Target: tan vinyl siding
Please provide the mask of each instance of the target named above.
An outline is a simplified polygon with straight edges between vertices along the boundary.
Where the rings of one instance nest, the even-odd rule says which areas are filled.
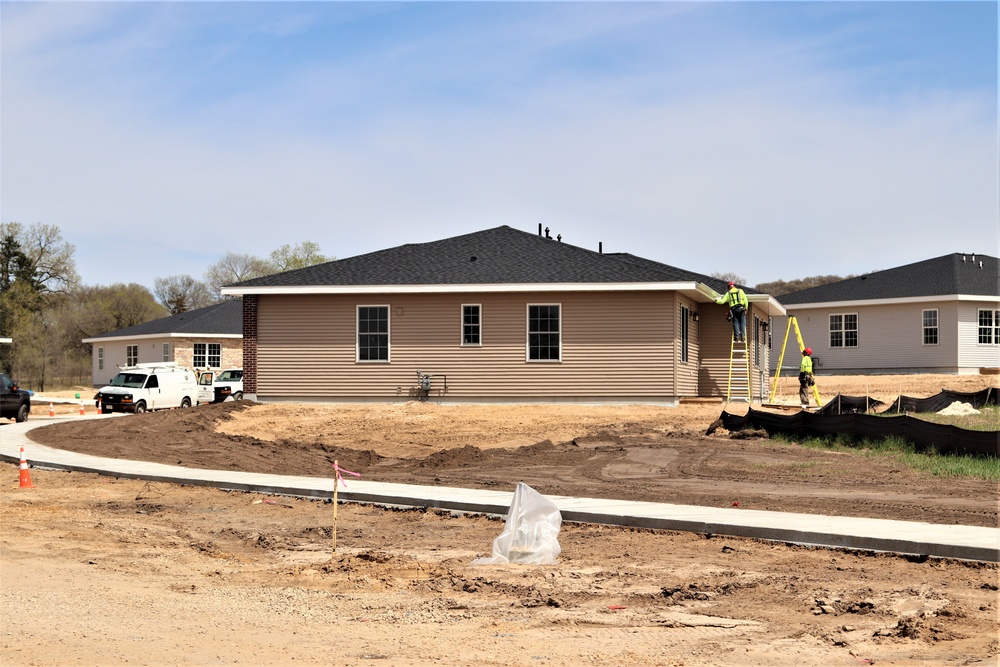
[[[698,371],[699,387],[698,396],[724,398],[727,393],[729,379],[731,343],[733,335],[732,324],[726,320],[727,308],[713,304],[702,304],[700,312],[700,362]],[[766,394],[769,375],[766,371],[766,365],[760,367],[750,365],[751,394],[755,401],[760,399],[762,379]],[[752,305],[747,314],[747,346],[752,358],[752,351],[754,343],[754,333],[753,318],[756,312]],[[766,348],[762,354],[766,360]],[[766,339],[761,343],[766,347]]]
[[[419,372],[433,374],[431,396],[442,396],[446,375],[449,400],[540,398],[576,400],[604,397],[667,400],[675,396],[673,371],[677,306],[671,293],[456,294],[434,295],[300,295],[260,296],[258,306],[258,371],[257,394],[264,399],[301,398],[336,398],[380,399],[412,397]],[[390,362],[356,362],[356,309],[358,305],[388,305],[390,314]],[[561,305],[561,361],[527,361],[527,304]],[[461,346],[462,304],[481,304],[481,346]]]
[[[691,397],[698,396],[698,390],[699,380],[698,376],[700,345],[700,323],[701,313],[700,308],[707,310],[711,306],[703,304],[699,304],[682,297],[676,297],[674,311],[679,317],[681,305],[686,306],[691,313],[698,313],[699,321],[694,321],[689,315],[688,328],[689,341],[688,348],[688,362],[681,361],[681,330],[679,320],[676,325],[676,350],[675,354],[676,364],[675,374],[676,384],[676,395],[680,397]]]

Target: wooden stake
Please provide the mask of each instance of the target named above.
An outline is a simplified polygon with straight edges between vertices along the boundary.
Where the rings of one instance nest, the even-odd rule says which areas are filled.
[[[336,460],[334,463],[335,474],[334,479],[334,490],[333,501],[334,505],[333,512],[332,545],[332,553],[336,552],[337,519],[338,501],[339,475],[339,468],[338,463]]]

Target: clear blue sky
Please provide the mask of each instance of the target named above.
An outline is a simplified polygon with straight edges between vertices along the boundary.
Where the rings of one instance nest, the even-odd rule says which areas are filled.
[[[327,256],[347,257],[405,243],[430,241],[504,224],[535,233],[540,222],[574,245],[635,254],[697,272],[736,272],[752,284],[769,280],[875,271],[957,251],[998,255],[997,2],[311,3],[0,3],[0,220],[55,224],[75,247],[78,270],[86,285],[135,282],[152,287],[154,278],[187,273],[197,278],[227,251],[265,256],[281,244],[315,240]]]

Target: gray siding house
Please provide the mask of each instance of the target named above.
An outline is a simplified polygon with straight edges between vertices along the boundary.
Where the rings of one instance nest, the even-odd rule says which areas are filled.
[[[931,373],[978,374],[984,369],[994,372],[1000,365],[1000,273],[996,256],[956,253],[872,273],[777,297],[790,315],[796,318],[806,345],[813,348],[819,374]],[[797,367],[800,355],[792,333],[784,357],[782,373]],[[787,327],[787,317],[776,317],[773,330],[775,341],[780,341]],[[777,365],[781,343],[772,355],[772,371]]]
[[[723,281],[624,253],[606,254],[504,226],[433,242],[410,244],[239,283],[222,289],[225,294],[242,296],[244,396],[262,401],[390,401],[429,397],[442,402],[531,402],[674,403],[683,397],[726,395],[731,330],[724,307],[713,304],[716,293],[727,289]],[[768,383],[765,322],[785,310],[772,297],[749,290],[754,396]]]
[[[92,345],[92,382],[95,387],[104,386],[118,372],[118,368],[138,363],[171,362],[194,369],[241,367],[242,361],[242,304],[237,300],[228,300],[221,303],[101,334],[81,341]]]

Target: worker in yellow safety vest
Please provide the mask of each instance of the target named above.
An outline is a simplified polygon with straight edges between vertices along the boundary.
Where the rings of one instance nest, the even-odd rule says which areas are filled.
[[[799,394],[801,405],[803,409],[808,408],[809,402],[809,388],[815,384],[813,373],[813,361],[811,357],[812,349],[806,346],[802,352],[802,359],[800,365],[799,382],[800,380],[800,390]]]
[[[734,339],[738,342],[745,342],[746,320],[746,313],[748,306],[748,300],[744,291],[736,286],[733,281],[728,281],[729,290],[715,301],[717,304],[729,306],[730,312],[730,316],[734,330]]]

